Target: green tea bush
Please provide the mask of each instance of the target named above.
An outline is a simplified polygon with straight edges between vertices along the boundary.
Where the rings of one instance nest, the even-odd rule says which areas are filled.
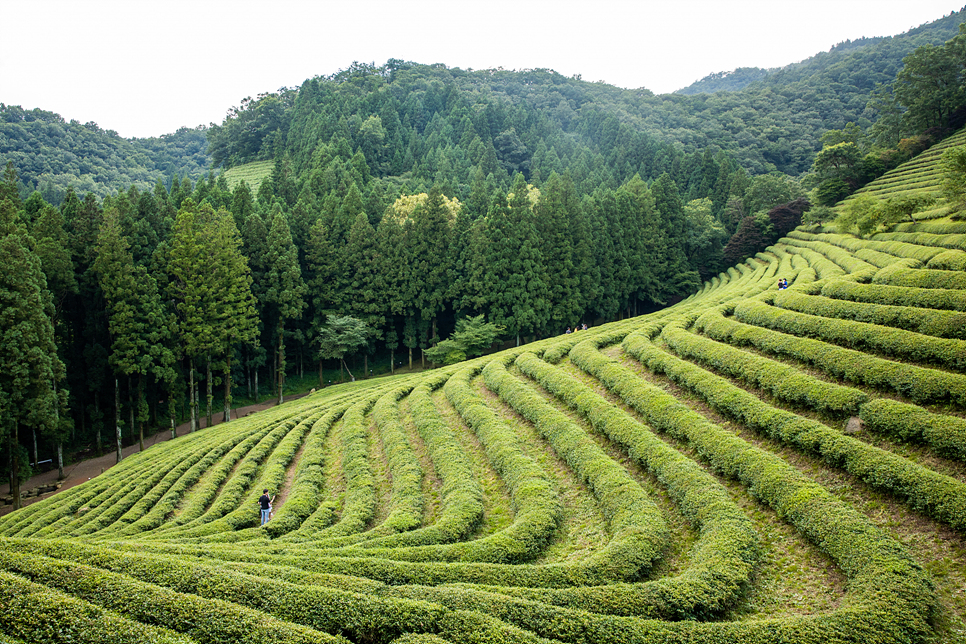
[[[924,443],[928,445],[938,454],[961,460],[966,460],[966,420],[955,416],[932,413],[918,406],[888,399],[875,399],[862,406],[860,415],[866,429],[871,432],[901,439]]]
[[[940,338],[966,338],[966,313],[957,311],[932,310],[915,307],[870,303],[853,302],[842,299],[818,297],[788,290],[776,295],[774,304],[781,308],[820,317],[849,320],[882,326],[893,327]]]
[[[710,337],[737,346],[750,345],[774,355],[786,356],[815,366],[829,375],[855,384],[893,391],[918,403],[950,401],[966,407],[966,379],[963,375],[896,362],[810,338],[802,338],[758,326],[758,319],[771,313],[773,307],[744,302],[735,307],[735,319],[719,318],[712,323],[706,321],[702,330]],[[751,324],[742,323],[742,318]]]

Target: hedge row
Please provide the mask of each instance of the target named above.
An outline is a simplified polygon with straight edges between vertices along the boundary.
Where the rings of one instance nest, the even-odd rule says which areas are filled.
[[[642,334],[631,334],[623,341],[625,350],[657,373],[662,373],[681,385],[695,392],[717,410],[736,419],[745,425],[784,444],[788,444],[822,459],[830,466],[843,469],[871,486],[887,490],[907,500],[909,505],[960,531],[966,531],[966,484],[846,435],[819,422],[769,405],[750,393],[733,385],[725,379],[658,349]],[[666,339],[686,332],[672,324],[664,329],[661,336]]]
[[[574,378],[527,352],[515,361],[521,370],[559,399],[582,415],[600,432],[622,448],[631,458],[652,473],[666,489],[683,514],[699,532],[699,538],[688,557],[690,565],[683,574],[646,583],[555,589],[502,589],[505,594],[601,613],[644,616],[662,619],[705,619],[718,615],[737,600],[749,586],[749,577],[759,558],[758,539],[751,522],[736,505],[725,488],[699,466],[653,434],[651,430]]]
[[[96,478],[84,485],[75,487],[49,498],[26,507],[2,518],[12,520],[4,522],[1,535],[24,537],[32,536],[42,529],[55,530],[73,520],[78,512],[89,506],[90,501],[99,498],[106,490],[113,490],[118,483],[113,476]]]
[[[157,499],[157,490],[139,501],[111,527],[101,532],[100,537],[130,536],[157,528],[178,506],[188,489],[195,485],[208,470],[231,449],[245,438],[245,432],[237,432],[232,436],[223,438],[200,460],[194,462],[187,460],[172,469],[172,474],[181,473],[173,484]]]
[[[498,563],[519,563],[531,558],[541,551],[555,531],[561,511],[560,503],[545,473],[534,461],[525,455],[512,429],[487,408],[469,386],[470,374],[479,367],[468,367],[447,381],[446,391],[451,402],[479,438],[491,462],[506,484],[518,515],[508,528],[479,540],[445,544],[420,545],[390,548],[371,547],[364,551],[369,557],[402,561],[466,561]],[[343,554],[336,552],[329,555]]]
[[[812,253],[805,254],[805,250],[813,251],[821,258],[826,258],[833,262],[848,274],[863,273],[874,274],[878,268],[874,265],[864,261],[857,257],[852,253],[834,245],[819,240],[811,241],[806,241],[790,237],[780,239],[781,243],[800,249],[800,254],[811,261]],[[823,278],[831,275],[820,274]]]
[[[149,477],[157,473],[157,467],[152,467],[142,457],[130,462],[130,456],[124,468],[120,468],[105,481],[106,485],[97,487],[97,493],[86,496],[84,506],[70,505],[76,508],[74,513],[66,514],[56,512],[48,513],[41,519],[35,520],[30,528],[19,532],[18,536],[46,536],[72,531],[90,520],[95,519],[104,512],[108,511],[112,503],[118,502],[130,489],[145,477]],[[45,503],[45,507],[59,505],[49,498]]]
[[[608,524],[611,542],[595,555],[602,564],[611,568],[615,579],[635,579],[647,573],[667,545],[670,535],[660,510],[625,469],[615,462],[578,426],[567,416],[550,405],[527,386],[509,374],[499,361],[493,360],[483,370],[484,380],[489,388],[533,425],[555,451],[590,488]]]
[[[936,255],[944,251],[943,249],[926,247],[899,241],[881,241],[865,239],[860,239],[843,235],[825,234],[812,234],[797,230],[789,232],[787,237],[792,239],[825,241],[833,245],[839,246],[855,253],[859,257],[859,250],[866,249],[876,251],[899,258],[914,260],[925,264]]]
[[[345,481],[345,490],[341,513],[336,523],[315,533],[312,540],[324,540],[330,538],[356,534],[362,532],[375,514],[376,507],[375,486],[375,478],[369,461],[368,434],[366,423],[366,415],[375,402],[366,398],[349,406],[342,419],[341,436],[341,461],[342,471]]]
[[[697,335],[677,329],[663,335],[669,346],[678,354],[697,361],[731,377],[735,377],[752,386],[761,389],[778,400],[826,413],[852,415],[857,414],[861,404],[869,399],[863,391],[823,381],[806,374],[791,366]],[[718,310],[703,314],[709,316],[722,315]]]
[[[821,292],[823,296],[836,299],[879,304],[941,310],[966,311],[966,291],[947,289],[930,289],[894,286],[879,284],[862,284],[839,280],[833,280],[824,284]]]
[[[389,522],[369,531],[357,530],[343,533],[344,528],[328,529],[338,504],[334,499],[318,504],[324,482],[324,474],[320,466],[313,465],[312,486],[314,492],[311,503],[306,503],[304,509],[307,519],[306,523],[290,534],[286,534],[280,538],[286,542],[311,542],[315,548],[324,543],[328,548],[354,544],[367,539],[376,534],[390,534],[395,530],[408,528],[402,526],[415,527],[421,520],[421,510],[404,518],[398,515]],[[364,390],[346,401],[342,410],[361,404],[364,409],[360,421],[368,437],[369,432],[365,420],[366,411],[385,396],[390,396],[394,400],[405,395],[412,386],[412,378],[407,378],[402,381],[397,380],[387,381],[381,386],[377,384]],[[310,462],[321,463],[324,459],[324,436],[319,436]],[[279,526],[274,533],[271,526],[281,517],[275,517],[267,525],[265,531],[271,535],[282,534],[284,526]],[[372,497],[372,513],[375,511],[375,489],[373,478]],[[391,474],[408,480],[407,475],[400,471]],[[283,511],[289,504],[288,498],[282,506]],[[366,445],[367,466],[368,468],[368,439]],[[352,452],[358,456],[357,445]],[[304,452],[300,460],[306,459]],[[335,410],[330,408],[330,414]],[[421,495],[421,489],[416,491]]]
[[[333,416],[327,428],[323,423],[324,434],[310,435],[303,458],[310,457],[305,472],[304,485],[299,485],[300,493],[294,511],[298,512],[299,516],[304,515],[296,529],[288,531],[292,520],[284,511],[294,499],[290,496],[282,506],[282,510],[268,523],[264,532],[284,543],[310,541],[327,536],[332,539],[331,533],[327,531],[338,518],[337,513],[340,506],[340,500],[330,498],[322,501],[324,488],[325,442],[332,427],[339,420]],[[371,405],[372,396],[363,395],[349,395],[339,400],[329,413],[335,412],[342,420],[344,428],[346,411],[356,404]],[[277,526],[271,525],[281,519]],[[309,452],[309,443],[313,446]]]
[[[84,485],[71,488],[61,492],[54,497],[30,505],[0,519],[0,534],[7,536],[28,536],[55,523],[58,530],[74,519],[77,512],[86,507],[99,504],[105,499],[116,493],[126,485],[132,484],[148,473],[156,470],[158,466],[153,458],[170,453],[172,443],[166,442],[151,449],[146,460],[140,452],[130,456],[111,468],[111,476],[96,478]],[[225,434],[218,431],[220,426],[209,431],[190,434],[182,438],[175,448],[179,453],[175,461],[194,450],[203,448],[203,444],[214,444],[224,439]]]
[[[843,608],[812,617],[747,622],[695,624],[687,633],[688,639],[673,639],[666,631],[677,624],[655,624],[648,641],[726,642],[739,641],[745,643],[782,642],[789,644],[823,641],[852,642],[924,642],[930,638],[931,626],[937,614],[938,600],[929,577],[894,538],[878,529],[871,521],[773,454],[750,445],[732,433],[718,427],[665,392],[642,381],[631,370],[600,354],[591,343],[580,343],[571,353],[572,361],[596,378],[644,417],[650,425],[688,443],[715,469],[746,484],[751,494],[774,509],[837,563],[848,578],[849,596]]]
[[[702,331],[710,337],[736,346],[751,345],[769,353],[790,357],[814,366],[833,377],[857,384],[893,391],[918,403],[950,401],[966,407],[966,376],[892,361],[810,338],[802,338],[760,327],[756,324],[758,317],[768,314],[774,309],[763,304],[764,310],[757,310],[759,303],[741,303],[735,307],[735,319],[718,318],[713,321],[705,321]],[[737,321],[746,319],[750,324]]]
[[[843,319],[889,327],[893,327],[921,334],[943,338],[966,338],[966,312],[924,309],[917,307],[900,306],[881,304],[851,302],[846,300],[802,295],[803,293],[787,290],[776,295],[774,302],[778,307],[821,317]]]
[[[502,478],[515,507],[516,515],[512,524],[505,529],[478,540],[448,544],[421,546],[388,550],[372,549],[373,556],[383,556],[410,561],[469,561],[499,563],[520,563],[533,558],[543,549],[555,531],[562,509],[558,498],[546,474],[535,461],[526,455],[514,431],[492,411],[483,404],[482,400],[471,388],[469,382],[476,369],[468,367],[447,380],[445,391],[448,398],[463,419],[478,437],[492,465]]]
[[[265,531],[270,537],[277,538],[297,530],[319,507],[324,483],[324,466],[325,462],[324,445],[333,424],[341,418],[351,401],[347,401],[329,406],[325,414],[314,423],[305,443],[303,451],[298,463],[287,498],[265,527]]]
[[[926,268],[930,269],[960,271],[966,270],[966,252],[958,250],[951,250],[935,256],[928,263]]]
[[[210,466],[225,450],[218,447],[228,439],[221,433],[212,432],[201,440],[192,442],[172,443],[164,449],[155,448],[151,460],[154,467],[127,482],[126,493],[122,491],[114,498],[101,503],[98,507],[86,513],[60,531],[73,536],[95,533],[110,533],[116,528],[125,527],[154,507],[168,490],[191,469],[193,475],[200,476],[201,467],[191,468],[195,464],[206,463]],[[178,487],[183,490],[191,485],[185,480]]]
[[[896,225],[896,230],[904,232],[925,232],[939,235],[952,234],[966,234],[966,222],[945,220],[947,221],[934,221],[907,223],[901,223]]]
[[[25,642],[56,644],[190,644],[195,641],[172,631],[141,624],[66,594],[0,570],[0,605],[5,610],[0,624],[0,632],[4,633],[4,642],[8,641],[7,635],[20,638]]]
[[[84,565],[29,554],[0,551],[0,567],[42,585],[53,588],[90,603],[121,614],[125,617],[155,627],[160,626],[186,635],[194,642],[210,644],[326,644],[347,641],[342,638],[274,618],[261,612],[219,599],[203,599],[194,594],[179,592],[119,574]]]
[[[159,527],[149,533],[145,533],[142,538],[149,539],[162,535],[174,534],[174,531],[193,524],[199,520],[213,504],[223,485],[225,485],[232,473],[251,453],[264,440],[277,441],[281,436],[271,438],[276,432],[275,419],[256,428],[252,433],[229,451],[227,455],[218,461],[216,465],[199,480],[199,484],[191,488],[182,505],[178,514],[168,519]]]
[[[177,519],[190,519],[179,526],[177,521],[168,528],[164,527],[141,537],[147,539],[176,537],[180,539],[211,534],[213,529],[207,525],[214,521],[219,521],[240,507],[246,495],[250,495],[263,461],[296,425],[301,419],[295,418],[284,421],[269,432],[251,448],[243,458],[235,463],[229,472],[224,472],[227,478],[218,477],[224,482],[220,485],[216,485],[214,480],[207,481],[204,490],[194,490],[190,497],[192,504],[185,509],[192,513],[183,512]],[[258,513],[254,501],[247,509],[249,513],[244,519],[257,521]],[[211,499],[210,507],[197,509],[199,492],[205,497]],[[220,527],[226,527],[227,523],[221,522]],[[218,473],[220,476],[224,470],[220,467]],[[197,518],[190,518],[197,513]]]
[[[26,542],[5,544],[7,550],[26,550],[129,576],[137,580],[186,595],[196,595],[207,600],[224,600],[293,624],[298,624],[323,633],[340,633],[354,641],[378,644],[391,641],[406,633],[431,633],[464,644],[492,644],[496,642],[541,642],[537,637],[494,619],[466,610],[451,610],[434,603],[396,598],[392,599],[312,585],[298,585],[263,577],[256,577],[226,570],[221,567],[137,553],[131,553],[64,542],[39,542],[35,544]],[[205,612],[198,612],[196,617],[205,617]]]
[[[839,266],[819,253],[810,249],[793,247],[789,246],[788,250],[803,257],[808,263],[811,268],[815,271],[819,279],[823,279],[831,277],[840,277],[846,275],[846,272]]]
[[[947,233],[939,234],[928,232],[889,232],[876,235],[877,240],[905,242],[922,246],[926,246],[960,250],[966,250],[966,234]]]
[[[393,547],[451,543],[467,537],[479,524],[483,515],[483,490],[474,475],[466,456],[451,429],[440,417],[430,397],[432,386],[442,383],[424,383],[413,389],[408,398],[413,422],[426,447],[440,482],[441,506],[436,521],[432,524],[407,533],[372,540],[361,545],[369,547]]]
[[[932,413],[920,407],[888,399],[877,399],[863,405],[860,415],[866,429],[871,432],[927,444],[939,454],[960,460],[966,460],[966,420],[954,416]]]
[[[298,422],[263,460],[249,489],[238,506],[221,518],[196,528],[188,535],[178,537],[182,540],[194,540],[214,542],[227,541],[240,541],[266,538],[265,532],[259,528],[260,508],[258,501],[264,490],[279,491],[284,483],[289,466],[304,443],[306,437],[323,412],[320,408]]]
[[[872,281],[876,284],[887,284],[895,286],[920,288],[966,290],[966,272],[958,271],[907,268],[897,264],[880,271]]]
[[[543,352],[544,359],[552,363],[556,363],[563,359],[576,344],[601,333],[610,334],[621,329],[625,329],[625,333],[630,331],[636,324],[632,321],[619,321],[605,324],[599,327],[592,328],[585,332],[573,333],[559,337],[556,341]],[[528,346],[529,351],[534,350]]]
[[[966,344],[962,340],[938,338],[900,329],[867,323],[816,316],[771,306],[757,300],[747,300],[735,308],[735,316],[740,320],[759,326],[800,336],[812,337],[854,349],[880,353],[902,359],[918,362],[928,362],[948,368],[960,370],[966,367]],[[785,297],[783,293],[776,297],[776,304]],[[792,294],[787,299],[792,300],[797,296]]]
[[[389,467],[389,478],[392,483],[389,514],[379,525],[363,533],[337,540],[326,540],[325,544],[331,547],[346,546],[415,529],[421,525],[423,517],[424,499],[422,491],[423,471],[405,433],[401,422],[398,401],[410,392],[412,385],[403,385],[379,397],[373,408],[373,416],[382,444],[382,450],[387,459]]]

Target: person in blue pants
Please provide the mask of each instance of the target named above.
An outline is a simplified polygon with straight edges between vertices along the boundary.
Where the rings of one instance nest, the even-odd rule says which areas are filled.
[[[268,497],[268,489],[263,489],[263,495],[259,498],[259,502],[261,510],[261,526],[263,526],[269,521],[272,508],[272,503],[275,497]]]

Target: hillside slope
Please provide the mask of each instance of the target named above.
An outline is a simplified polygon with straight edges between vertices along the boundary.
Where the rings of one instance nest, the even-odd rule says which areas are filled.
[[[169,441],[123,461],[101,477],[0,519],[0,596],[6,612],[0,630],[15,641],[101,642],[121,631],[126,642],[583,642],[959,642],[966,636],[966,258],[963,235],[930,232],[956,223],[937,219],[868,239],[799,229],[769,249],[716,277],[686,301],[657,313],[545,340],[447,368],[332,387],[293,403]],[[256,500],[265,488],[277,496],[273,520],[260,528]],[[905,190],[923,187],[907,178]]]
[[[0,104],[0,164],[11,162],[19,176],[24,198],[36,189],[48,202],[59,204],[70,185],[81,195],[90,192],[102,198],[129,189],[133,184],[141,191],[150,191],[158,180],[169,183],[172,176],[200,178],[209,167],[205,132],[196,128],[182,128],[173,134],[141,139],[125,139],[112,130],[106,130],[93,123],[67,122],[58,114],[38,109],[24,110],[20,106]]]

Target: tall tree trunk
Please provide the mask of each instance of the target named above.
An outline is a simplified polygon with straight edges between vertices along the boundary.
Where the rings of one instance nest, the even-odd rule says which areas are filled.
[[[138,407],[137,409],[139,417],[138,421],[139,435],[139,451],[144,451],[144,420],[140,418],[140,414],[144,405],[144,373],[139,374],[138,383]]]
[[[253,369],[254,377],[254,384],[255,394],[254,399],[257,403],[258,389],[258,370],[256,365]]]
[[[206,427],[211,427],[213,423],[213,413],[212,409],[213,405],[213,389],[212,382],[211,359],[209,354],[206,361],[206,412]]]
[[[390,366],[391,374],[394,374],[394,353],[391,349],[390,352]]]
[[[227,352],[225,369],[224,374],[224,409],[223,422],[229,422],[231,418],[232,390],[231,367],[232,351],[230,347]]]
[[[283,324],[280,319],[278,330],[278,379],[278,397],[277,404],[281,405],[284,401],[283,390],[284,390],[285,368],[284,341],[284,331]]]
[[[170,424],[171,438],[173,439],[177,437],[176,421],[175,416],[175,404],[174,400],[173,395],[169,394],[168,401],[168,408]]]
[[[189,433],[197,430],[197,410],[195,396],[194,369],[193,358],[189,358],[189,404],[190,410]]]
[[[254,370],[251,359],[250,350],[246,348],[243,355],[247,358],[246,365],[246,384],[249,398],[254,400],[254,395],[252,391],[252,383],[253,379],[252,375]]]
[[[101,455],[102,451],[101,430],[102,422],[99,405],[100,397],[96,392],[94,397],[95,403],[95,413],[97,417],[97,421],[95,425],[97,455]]]
[[[412,371],[413,366],[412,347],[408,347],[409,370]]]
[[[122,459],[122,442],[120,414],[120,391],[119,380],[116,376],[115,381],[115,416],[116,438],[116,463],[119,463]]]
[[[33,467],[37,468],[39,465],[38,446],[37,441],[37,433],[35,428],[32,428],[32,436],[33,458]]]
[[[58,476],[58,480],[63,480],[65,477],[64,473],[63,452],[63,442],[58,442],[57,447],[57,456]]]
[[[364,353],[364,369],[363,378],[366,379],[369,377],[368,360],[368,355]]]
[[[13,499],[13,509],[17,510],[21,508],[21,497],[19,463],[19,442],[18,431],[19,427],[18,423],[13,423],[10,431],[8,435],[8,452],[10,456],[10,488]]]
[[[129,432],[132,443],[135,435],[135,429],[136,425],[135,420],[135,409],[133,393],[133,380],[131,376],[128,377],[128,393],[129,415],[129,419],[130,425]]]

